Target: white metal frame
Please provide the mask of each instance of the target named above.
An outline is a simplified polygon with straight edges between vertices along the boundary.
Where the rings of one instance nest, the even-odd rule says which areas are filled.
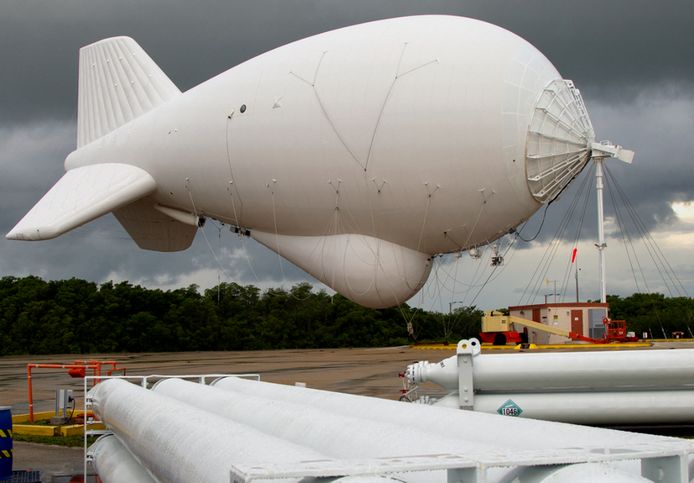
[[[459,342],[456,349],[458,368],[458,382],[459,408],[473,410],[474,408],[474,392],[473,369],[474,357],[481,353],[481,345],[478,340],[473,338],[468,340],[464,339]]]
[[[664,443],[632,445],[627,449],[606,449],[602,447],[569,449],[565,448],[555,451],[541,450],[504,452],[472,457],[459,454],[446,454],[349,460],[328,460],[303,462],[291,465],[285,464],[254,466],[237,465],[232,467],[229,483],[250,483],[256,480],[282,479],[287,478],[299,479],[307,477],[326,478],[335,478],[351,476],[380,476],[418,471],[447,470],[447,483],[486,483],[488,470],[494,468],[542,466],[563,466],[569,464],[613,462],[623,460],[641,460],[641,475],[647,479],[672,483],[689,481],[687,454],[683,454],[681,444]]]

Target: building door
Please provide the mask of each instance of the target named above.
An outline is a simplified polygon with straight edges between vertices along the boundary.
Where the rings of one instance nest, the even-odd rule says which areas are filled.
[[[583,335],[583,310],[571,310],[571,332]]]
[[[536,322],[541,322],[541,310],[538,308],[534,308],[532,312],[532,320]]]

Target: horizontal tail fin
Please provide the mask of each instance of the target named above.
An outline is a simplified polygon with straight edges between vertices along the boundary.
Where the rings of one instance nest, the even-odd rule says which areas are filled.
[[[114,37],[83,47],[80,51],[79,68],[78,123],[77,148],[83,146],[99,138],[156,107],[179,95],[180,91],[156,64],[134,40],[128,37]]]
[[[111,211],[129,204],[153,192],[156,188],[156,182],[146,171],[130,165],[110,163],[85,166],[68,171],[20,221],[5,237],[9,239],[20,240],[44,240],[53,238],[95,219]]]

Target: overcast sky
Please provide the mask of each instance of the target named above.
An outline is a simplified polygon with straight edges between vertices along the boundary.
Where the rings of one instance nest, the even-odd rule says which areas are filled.
[[[2,0],[0,8],[0,232],[7,233],[62,174],[64,158],[75,148],[78,48],[111,35],[129,35],[137,41],[183,91],[216,74],[269,49],[319,32],[371,20],[408,15],[436,13],[474,17],[502,26],[529,40],[552,61],[561,73],[580,88],[599,138],[611,140],[637,151],[634,165],[625,166],[614,160],[611,170],[690,296],[694,292],[694,211],[686,205],[694,199],[694,4],[690,1],[569,1],[297,0],[145,0]],[[194,283],[204,288],[216,284],[217,280],[285,287],[310,277],[249,239],[240,239],[210,222],[188,251],[166,254],[139,250],[111,214],[57,239],[43,242],[0,241],[0,276],[34,274],[50,279],[77,277],[95,281],[126,280],[154,287],[175,288]],[[541,297],[554,291],[552,284],[525,289],[562,220],[580,183],[580,179],[548,211],[542,233],[534,243],[516,242],[507,254],[505,265],[491,272],[488,249],[479,260],[450,256],[438,259],[427,287],[410,302],[439,310],[471,303],[489,309],[527,301],[529,291]],[[631,264],[645,274],[637,288],[608,197],[608,292],[628,295],[640,288],[669,293],[647,251],[637,242]],[[591,238],[595,236],[594,204],[591,198],[579,249],[581,299],[598,297],[596,252]],[[567,277],[565,269],[575,235],[568,232],[544,278],[559,280],[558,292]],[[522,232],[531,237],[540,223],[537,217]],[[572,298],[575,290],[572,280],[561,292]],[[499,247],[506,251],[507,239]]]

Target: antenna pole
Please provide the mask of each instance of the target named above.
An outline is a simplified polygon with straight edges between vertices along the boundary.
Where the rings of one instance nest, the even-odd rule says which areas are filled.
[[[606,270],[605,255],[604,251],[606,247],[604,235],[604,217],[603,194],[603,162],[604,158],[595,156],[594,160],[596,167],[595,173],[596,179],[597,206],[598,224],[598,242],[596,246],[599,252],[600,276],[600,283],[601,303],[606,303]]]

